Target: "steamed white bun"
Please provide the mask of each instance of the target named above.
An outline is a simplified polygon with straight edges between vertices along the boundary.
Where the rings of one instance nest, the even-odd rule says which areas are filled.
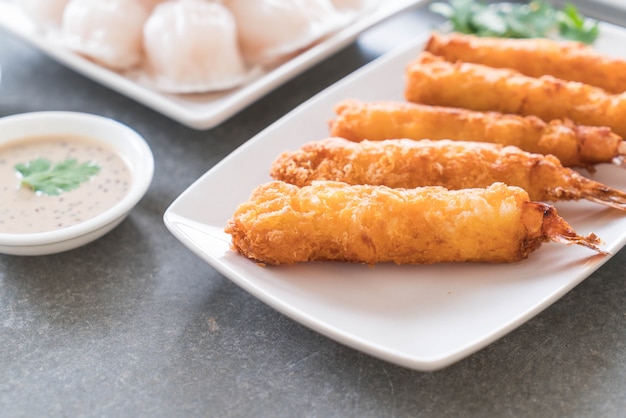
[[[329,0],[230,0],[225,3],[233,13],[238,25],[238,35],[244,57],[249,63],[258,64],[271,64],[310,45],[345,23],[344,16],[338,12]]]
[[[39,28],[44,30],[53,29],[58,29],[61,25],[63,13],[68,0],[15,0],[15,2],[27,17]]]
[[[153,85],[161,91],[177,93],[189,93],[232,88],[242,83],[247,78],[247,71],[238,46],[236,23],[230,11],[221,4],[200,0],[181,0],[162,3],[156,6],[145,25],[143,38],[147,69]]]
[[[134,0],[70,0],[64,10],[62,30],[63,41],[67,47],[111,69],[122,70],[131,68],[139,65],[143,57],[142,44],[142,28],[148,16],[148,12],[145,7]]]

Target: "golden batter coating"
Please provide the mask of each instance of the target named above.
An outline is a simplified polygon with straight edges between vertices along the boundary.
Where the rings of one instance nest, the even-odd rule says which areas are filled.
[[[388,140],[352,142],[342,138],[329,138],[324,140],[306,144],[298,150],[284,152],[272,164],[270,173],[273,178],[300,186],[305,186],[317,180],[331,180],[354,184],[384,185],[395,188],[411,188],[427,186],[440,186],[454,190],[469,188],[486,187],[497,181],[525,189],[532,200],[550,201],[587,199],[626,211],[626,193],[589,179],[570,169],[563,167],[558,159],[551,155],[534,154],[523,151],[516,147],[466,141],[393,139]]]
[[[514,70],[494,68],[478,64],[463,62],[452,63],[424,51],[418,59],[407,66],[405,96],[408,101],[433,105],[457,107],[476,110],[537,116],[545,121],[568,118],[579,124],[595,126],[606,126],[622,137],[626,136],[626,95],[618,95],[610,94],[599,88],[576,82],[569,82],[549,76],[533,77],[526,76]]]
[[[571,41],[557,41],[543,38],[521,39],[482,37],[458,33],[442,34],[433,32],[425,47],[426,51],[442,57],[451,62],[459,61],[470,62],[500,68],[510,68],[532,77],[539,77],[543,75],[550,75],[564,80],[580,82],[601,88],[611,93],[621,93],[626,91],[626,60],[608,56],[582,43]]]
[[[354,186],[340,182],[318,181],[302,188],[280,181],[274,181],[262,185],[253,191],[249,200],[238,207],[224,230],[232,236],[231,249],[249,258],[265,264],[288,264],[317,260],[355,262],[372,264],[384,262],[422,264],[445,262],[486,262],[495,263],[514,262],[524,259],[544,242],[550,241],[583,245],[603,254],[598,247],[599,239],[593,233],[585,237],[580,236],[558,215],[553,207],[543,203],[531,202],[523,189],[498,183],[487,188],[450,191],[441,187],[428,187],[412,189],[395,189],[383,186],[360,185]]]
[[[513,145],[530,152],[555,155],[564,166],[588,167],[600,163],[620,162],[626,152],[626,142],[607,127],[577,125],[568,119],[545,122],[537,117],[477,111],[458,108],[394,101],[365,102],[348,99],[335,106],[336,118],[330,122],[330,134],[353,141],[403,138],[436,140],[441,139],[461,140],[496,143],[504,145]]]

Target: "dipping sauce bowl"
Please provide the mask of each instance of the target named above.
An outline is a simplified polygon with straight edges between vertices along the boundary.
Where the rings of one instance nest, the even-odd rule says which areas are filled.
[[[77,112],[34,112],[0,118],[0,217],[0,253],[16,255],[44,255],[66,251],[86,244],[104,235],[124,220],[129,213],[145,194],[152,181],[154,169],[154,159],[149,146],[139,134],[127,126],[108,118]],[[53,165],[68,159],[76,159],[79,163],[91,161],[99,167],[99,171],[73,190],[59,192],[58,196],[43,194],[21,185],[20,173],[14,169],[15,163],[26,164],[39,158],[47,158]]]

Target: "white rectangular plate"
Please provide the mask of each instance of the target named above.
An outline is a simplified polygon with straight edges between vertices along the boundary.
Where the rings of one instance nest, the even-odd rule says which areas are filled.
[[[272,70],[261,74],[243,86],[223,92],[186,95],[163,94],[148,88],[119,73],[111,71],[67,50],[38,33],[30,22],[14,4],[0,1],[0,26],[22,38],[62,64],[183,124],[196,129],[209,129],[218,125],[266,94],[339,50],[355,40],[359,34],[380,22],[400,12],[427,0],[383,0],[378,8],[297,56]]]
[[[402,99],[404,67],[422,50],[425,36],[382,57],[314,97],[253,138],[209,171],[190,187],[169,207],[164,216],[167,227],[186,246],[228,278],[264,302],[293,319],[337,341],[387,361],[418,370],[440,369],[473,353],[519,326],[557,300],[606,262],[611,257],[598,255],[586,248],[551,243],[545,244],[528,259],[518,263],[501,265],[479,264],[446,264],[422,266],[367,265],[317,262],[290,266],[262,267],[229,250],[230,237],[222,230],[238,205],[246,200],[256,186],[270,179],[267,170],[281,151],[297,149],[306,142],[323,139],[328,136],[327,121],[333,117],[333,105],[346,98],[366,100]],[[558,212],[581,234],[596,232],[605,242],[604,249],[614,255],[626,242],[626,213],[587,202],[557,203]],[[626,38],[625,31],[605,24],[597,47],[605,52],[619,51]],[[626,189],[626,178],[623,169],[604,164],[593,177],[618,189]]]

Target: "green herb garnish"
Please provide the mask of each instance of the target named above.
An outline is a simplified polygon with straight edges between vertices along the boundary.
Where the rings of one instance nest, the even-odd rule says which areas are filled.
[[[589,44],[595,41],[599,34],[599,25],[597,21],[583,17],[574,5],[570,4],[566,4],[563,10],[559,12],[558,16],[559,24],[559,29],[561,36],[568,39],[577,40]]]
[[[599,26],[598,21],[584,17],[573,4],[567,3],[562,10],[558,10],[541,0],[534,0],[526,4],[510,3],[502,3],[486,4],[469,0],[450,0],[446,3],[438,2],[431,4],[430,10],[447,18],[450,22],[454,31],[481,36],[486,36],[516,38],[527,38],[546,37],[558,33],[561,37],[590,44],[595,41],[599,33]]]
[[[22,175],[21,186],[28,187],[34,191],[53,196],[78,188],[80,184],[88,180],[93,176],[99,173],[101,167],[91,162],[87,162],[79,164],[76,159],[68,159],[53,166],[51,162],[44,158],[39,158],[26,163],[22,163],[18,164],[13,168]]]

